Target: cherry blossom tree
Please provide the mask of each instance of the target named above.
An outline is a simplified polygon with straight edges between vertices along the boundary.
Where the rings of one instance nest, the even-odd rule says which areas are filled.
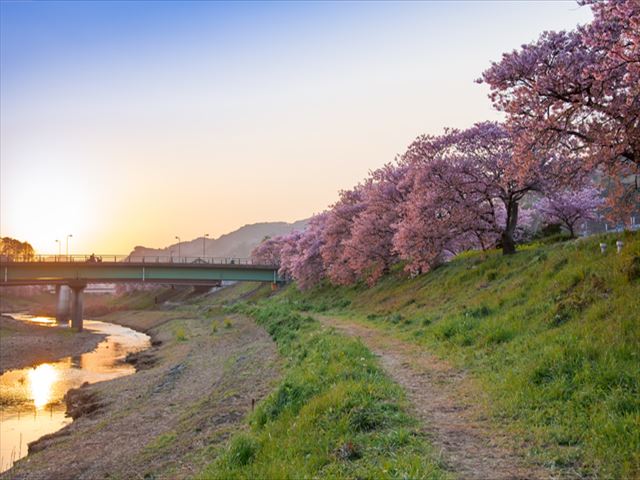
[[[305,290],[313,287],[319,284],[325,276],[325,270],[321,253],[321,249],[323,245],[323,234],[328,214],[322,213],[311,218],[307,227],[300,235],[297,240],[296,250],[296,254],[293,260],[291,268],[292,275],[300,289]]]
[[[283,243],[282,235],[274,238],[267,237],[258,245],[253,249],[250,256],[253,264],[275,265],[280,266],[281,258],[281,250]]]
[[[281,243],[280,252],[280,265],[279,274],[285,278],[293,278],[293,274],[294,268],[298,260],[300,252],[299,249],[299,243],[302,236],[302,232],[296,230],[288,234],[276,238]]]
[[[369,285],[375,284],[380,277],[389,271],[389,267],[398,260],[398,255],[393,246],[393,237],[395,233],[395,226],[399,219],[400,207],[405,198],[404,194],[399,190],[398,186],[406,170],[404,165],[387,164],[383,167],[371,173],[362,188],[362,198],[363,208],[355,217],[351,226],[351,236],[345,243],[345,253],[348,259],[347,265],[355,274],[359,278],[365,279]]]
[[[550,170],[570,185],[578,171],[592,173],[597,167],[615,182],[614,199],[619,207],[633,208],[638,200],[640,165],[640,3],[636,0],[586,0],[580,3],[591,5],[594,21],[571,32],[546,32],[535,42],[507,54],[485,71],[480,82],[486,82],[491,88],[490,97],[496,107],[507,114],[507,125],[514,137],[516,158],[521,176],[545,163],[554,167]]]
[[[510,254],[515,252],[515,236],[518,224],[520,202],[529,192],[552,188],[552,182],[547,178],[549,169],[542,165],[530,169],[523,175],[514,162],[512,137],[504,126],[495,122],[482,122],[459,134],[458,148],[467,161],[462,164],[466,188],[470,190],[473,198],[483,202],[478,208],[491,207],[494,216],[486,219],[500,237],[503,253]],[[501,218],[497,216],[500,208],[504,208],[504,216]]]
[[[514,166],[512,143],[508,131],[500,124],[493,122],[481,122],[466,130],[446,130],[443,136],[420,136],[409,148],[402,160],[408,165],[408,176],[399,188],[409,191],[394,241],[395,247],[404,259],[410,259],[410,268],[416,267],[423,270],[442,260],[447,255],[468,248],[490,248],[499,241],[505,254],[515,253],[515,234],[518,223],[519,203],[530,191],[540,190],[545,186],[543,169],[532,170],[522,177]]]
[[[432,159],[410,169],[407,181],[401,188],[413,179],[406,203],[401,204],[402,217],[393,240],[395,248],[402,259],[407,260],[406,269],[413,273],[425,272],[440,264],[450,256],[477,245],[478,237],[487,241],[486,234],[492,232],[493,213],[491,206],[475,201],[467,195],[463,188],[449,188],[453,185],[461,186],[461,176],[458,167],[443,159]]]
[[[344,285],[353,283],[357,277],[355,272],[350,265],[349,258],[350,250],[346,247],[352,235],[352,227],[357,215],[363,211],[365,206],[363,199],[363,186],[359,185],[353,189],[340,192],[340,199],[328,211],[325,218],[320,251],[327,277],[335,284]]]
[[[586,220],[593,220],[598,218],[597,211],[603,204],[603,200],[598,190],[591,185],[578,191],[559,191],[551,193],[539,200],[534,207],[541,215],[543,219],[546,223],[558,223],[566,228],[573,239],[576,235],[576,228],[579,222]]]

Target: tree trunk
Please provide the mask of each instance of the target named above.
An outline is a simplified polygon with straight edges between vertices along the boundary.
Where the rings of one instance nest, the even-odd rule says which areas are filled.
[[[516,250],[514,238],[514,235],[517,224],[518,216],[518,203],[515,201],[511,201],[506,205],[505,205],[507,213],[506,226],[501,236],[503,252],[504,255],[514,254]]]

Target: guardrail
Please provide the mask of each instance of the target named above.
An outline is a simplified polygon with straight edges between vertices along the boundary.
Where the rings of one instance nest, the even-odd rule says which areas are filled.
[[[43,255],[21,256],[12,256],[0,255],[0,262],[5,263],[47,262],[54,263],[99,263],[106,262],[129,263],[161,263],[184,264],[236,265],[262,265],[253,262],[250,258],[228,257],[182,257],[163,255],[138,256],[134,255],[96,255],[98,254],[76,255]]]

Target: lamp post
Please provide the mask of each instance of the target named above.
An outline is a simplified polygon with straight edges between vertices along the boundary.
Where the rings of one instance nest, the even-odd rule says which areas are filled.
[[[205,250],[206,248],[205,243],[206,237],[209,237],[209,235],[207,232],[203,237],[203,261],[205,257]]]
[[[56,261],[58,261],[61,256],[61,243],[59,239],[56,239],[55,241],[58,245],[58,258],[57,256]]]
[[[179,236],[175,236],[175,240],[176,238],[178,241],[178,254],[179,260],[180,262],[181,252],[181,241]]]
[[[72,238],[72,234],[68,234],[66,238],[66,253],[67,261],[69,261],[69,238]]]

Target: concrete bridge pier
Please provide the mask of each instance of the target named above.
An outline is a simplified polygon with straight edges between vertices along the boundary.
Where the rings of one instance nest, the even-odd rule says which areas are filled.
[[[56,288],[57,297],[56,318],[57,322],[64,323],[68,321],[70,317],[70,301],[71,291],[69,286],[65,285],[57,285]]]
[[[79,282],[75,282],[69,285],[71,292],[71,327],[80,333],[83,329],[83,293],[87,283]]]

